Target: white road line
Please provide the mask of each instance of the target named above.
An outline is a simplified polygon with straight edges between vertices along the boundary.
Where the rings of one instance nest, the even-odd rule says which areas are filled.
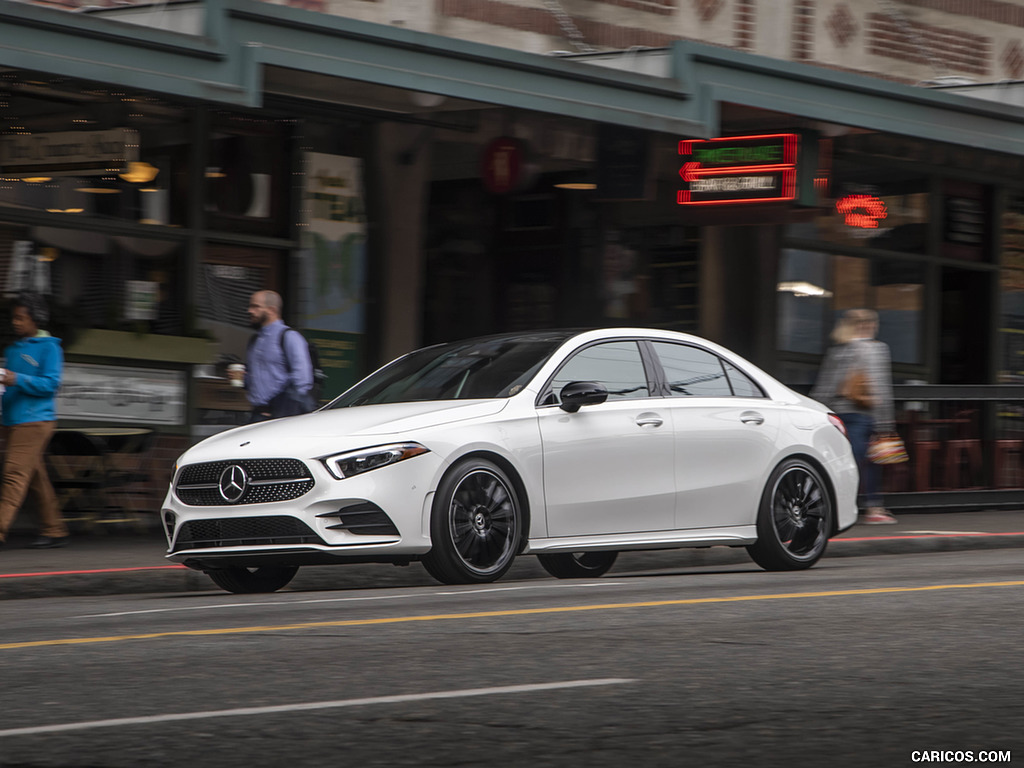
[[[297,600],[290,600],[283,596],[280,600],[243,603],[222,603],[207,605],[176,607],[71,616],[70,619],[108,618],[158,613],[272,606],[352,602],[359,602],[442,596],[456,596],[530,590],[574,589],[624,585],[624,582],[601,581],[599,582],[581,582],[501,587],[455,591],[429,592],[415,592],[392,595],[377,595],[362,597],[324,598]]]
[[[971,531],[932,530],[914,530],[910,531],[901,531],[900,534],[927,535],[985,535],[985,532]],[[894,530],[894,536],[896,533]]]
[[[493,695],[527,693],[554,690],[624,684],[638,681],[634,679],[607,678],[534,684],[442,691],[419,694],[412,694],[258,707],[203,711],[79,722],[28,727],[0,730],[0,737],[46,734],[81,730],[138,725],[148,725],[179,721],[196,720],[223,717],[240,717],[385,704],[392,704]]]

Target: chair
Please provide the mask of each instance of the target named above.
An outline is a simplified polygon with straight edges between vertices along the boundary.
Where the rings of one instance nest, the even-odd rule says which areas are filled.
[[[156,432],[149,430],[138,430],[125,435],[112,435],[107,437],[109,477],[112,494],[118,498],[120,507],[125,510],[131,510],[133,519],[141,524],[141,520],[133,512],[143,509],[151,511],[159,506],[158,494],[162,498],[163,489],[154,489],[150,485],[153,478],[149,467],[150,449],[156,437]]]
[[[112,502],[110,492],[122,481],[112,475],[106,445],[99,439],[85,432],[74,430],[57,430],[52,437],[48,449],[48,466],[52,483],[66,522],[81,522],[88,527],[101,523],[124,522],[126,518],[122,507]]]
[[[944,478],[947,489],[976,489],[981,487],[982,459],[981,443],[979,439],[971,438],[964,439],[952,439],[946,441],[944,468]]]
[[[1024,487],[1024,468],[1021,461],[1024,453],[1024,440],[1018,439],[995,439],[993,443],[993,459],[994,487],[999,488],[1019,488]]]
[[[938,440],[918,440],[910,444],[910,449],[914,466],[915,484],[915,491],[930,491],[935,490],[932,480],[933,457],[938,454],[941,444]]]
[[[910,490],[911,473],[907,462],[902,463],[882,465],[882,492],[889,493],[905,492]]]

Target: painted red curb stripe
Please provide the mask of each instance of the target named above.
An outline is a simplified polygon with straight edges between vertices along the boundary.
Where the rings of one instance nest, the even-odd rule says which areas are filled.
[[[188,569],[183,565],[178,564],[174,565],[137,567],[106,569],[73,570],[27,573],[16,573],[0,574],[0,578],[36,577],[41,576],[75,575],[90,574],[115,573],[134,572],[138,571],[178,569]]]
[[[979,532],[967,534],[959,533],[892,536],[850,537],[833,538],[829,543],[844,542],[853,542],[876,541],[951,538],[990,537],[1009,536],[1024,536],[1024,532]]]

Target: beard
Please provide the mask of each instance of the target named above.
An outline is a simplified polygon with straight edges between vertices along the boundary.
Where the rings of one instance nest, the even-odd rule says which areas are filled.
[[[254,319],[249,321],[249,327],[254,330],[260,330],[263,326],[262,319]]]

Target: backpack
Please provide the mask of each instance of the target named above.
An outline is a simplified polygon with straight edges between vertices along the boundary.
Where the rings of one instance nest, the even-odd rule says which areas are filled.
[[[327,375],[321,366],[318,349],[315,344],[296,329],[287,327],[280,337],[281,352],[287,368],[291,372],[290,364],[285,353],[284,340],[286,334],[290,331],[297,332],[307,345],[313,373],[313,382],[309,394],[312,401],[312,409],[318,408],[321,403],[325,382]]]
[[[308,339],[299,331],[291,327],[286,327],[279,337],[282,357],[290,375],[292,367],[285,351],[285,335],[290,331],[296,332],[306,342],[313,371],[313,381],[309,396],[309,410],[314,410],[320,406],[327,375],[321,366],[318,349],[315,344]],[[253,335],[249,340],[248,346],[250,349],[257,336]]]

